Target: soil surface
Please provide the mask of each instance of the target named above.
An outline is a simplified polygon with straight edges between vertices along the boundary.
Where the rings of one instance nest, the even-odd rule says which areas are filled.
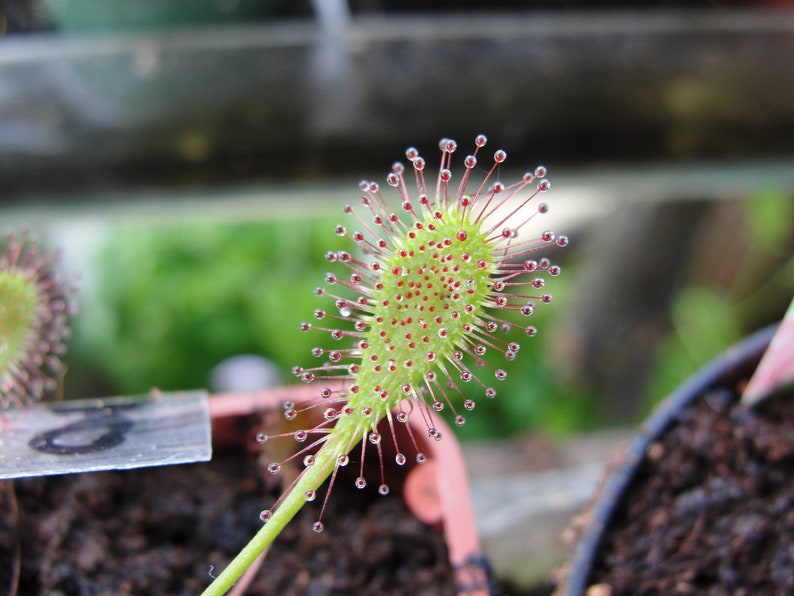
[[[209,583],[210,573],[223,568],[260,526],[259,512],[273,503],[259,479],[255,463],[218,456],[209,463],[118,472],[105,472],[0,482],[0,594],[16,594],[72,596],[105,595],[196,595]],[[336,487],[323,517],[327,529],[320,535],[312,531],[324,492],[286,528],[272,548],[247,595],[398,594],[435,596],[456,593],[442,533],[417,521],[396,496],[383,497]]]
[[[791,397],[769,401],[757,412],[738,407],[738,392],[733,388],[718,388],[688,408],[674,426],[659,441],[653,444],[617,514],[602,546],[590,583],[601,584],[605,594],[794,594],[794,401]]]

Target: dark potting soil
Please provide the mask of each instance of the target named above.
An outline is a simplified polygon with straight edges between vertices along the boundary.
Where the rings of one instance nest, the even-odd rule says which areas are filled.
[[[9,594],[14,575],[19,574],[17,594],[26,596],[149,595],[194,595],[209,583],[210,573],[222,569],[260,527],[259,512],[275,500],[264,492],[254,463],[218,456],[211,463],[118,472],[106,472],[0,482],[0,595]],[[321,498],[307,506],[285,530],[272,547],[247,595],[395,594],[434,595],[455,594],[454,582],[442,533],[417,521],[396,496],[381,497],[335,488],[323,517],[327,528],[319,535],[310,528],[319,511]]]
[[[739,407],[737,390],[720,387],[687,409],[678,422],[653,445],[616,513],[589,582],[610,587],[612,596],[654,594],[794,594],[794,398],[771,400],[756,412]]]

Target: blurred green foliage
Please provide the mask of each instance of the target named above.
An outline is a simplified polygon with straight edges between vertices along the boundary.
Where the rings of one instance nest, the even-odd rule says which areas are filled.
[[[81,301],[91,314],[80,319],[72,346],[73,378],[88,378],[86,361],[100,372],[93,376],[111,380],[104,390],[126,394],[142,393],[153,387],[171,391],[206,386],[211,369],[227,357],[247,353],[262,355],[280,366],[286,383],[296,382],[288,372],[293,365],[314,365],[310,348],[338,346],[325,332],[300,333],[298,323],[311,320],[315,308],[329,308],[329,299],[315,296],[312,289],[323,284],[325,271],[339,272],[340,265],[327,263],[324,254],[330,250],[350,249],[349,241],[332,233],[338,218],[309,217],[233,224],[123,226],[112,232],[97,262],[95,299],[81,293]],[[705,363],[746,334],[778,318],[794,293],[794,257],[790,254],[794,225],[794,206],[786,194],[762,190],[749,200],[740,203],[742,230],[727,230],[729,242],[741,243],[738,261],[716,264],[709,256],[677,295],[670,312],[671,331],[657,349],[656,364],[644,398],[648,409]],[[582,265],[575,244],[567,251],[548,255],[563,265],[564,274],[547,285],[555,300],[549,305],[539,304],[529,321],[516,313],[507,313],[522,324],[532,323],[540,330],[536,337],[511,336],[523,344],[516,361],[505,367],[509,373],[506,381],[493,383],[499,393],[495,399],[486,399],[474,385],[466,394],[478,402],[459,435],[464,439],[504,438],[533,428],[556,434],[595,427],[597,394],[566,367],[565,320],[582,289],[577,268]],[[718,267],[724,272],[710,281],[701,275]],[[489,354],[491,364],[503,366],[498,354]],[[480,376],[487,382],[492,373],[483,368]]]
[[[774,188],[763,188],[741,203],[742,228],[727,231],[737,245],[744,245],[740,260],[726,263],[710,263],[712,267],[725,266],[733,272],[727,282],[716,286],[696,277],[678,293],[671,310],[672,331],[659,348],[655,370],[651,377],[646,397],[647,410],[678,387],[686,379],[716,356],[753,331],[781,319],[794,293],[794,256],[791,251],[794,240],[794,202],[786,193]]]
[[[80,317],[74,351],[111,381],[107,391],[129,394],[143,393],[154,387],[167,391],[207,386],[209,371],[225,358],[246,352],[264,356],[280,366],[286,383],[298,382],[288,373],[293,365],[313,365],[312,346],[339,347],[325,332],[300,333],[298,326],[301,320],[312,321],[315,308],[329,308],[329,299],[315,296],[312,289],[323,284],[325,271],[339,272],[341,265],[327,263],[324,254],[330,250],[351,249],[349,241],[332,233],[338,219],[306,218],[239,224],[213,224],[169,226],[123,227],[112,232],[98,257],[95,300],[88,297],[90,316]],[[548,284],[556,299],[551,305],[539,304],[530,321],[513,312],[518,322],[539,327],[539,336],[529,339],[516,330],[513,335],[523,346],[516,361],[505,367],[510,372],[507,381],[493,381],[499,396],[489,401],[473,383],[466,394],[477,400],[477,409],[466,416],[467,424],[461,429],[463,438],[504,437],[536,426],[558,431],[582,426],[588,402],[580,391],[562,385],[553,365],[553,330],[565,312],[564,295],[569,292],[576,276],[567,273]],[[493,364],[505,365],[498,354],[488,354]],[[77,365],[79,376],[88,376],[85,362]],[[493,373],[482,368],[481,377],[488,382]]]
[[[206,386],[210,370],[227,357],[245,353],[259,354],[279,364],[286,374],[293,365],[305,361],[313,345],[321,345],[326,338],[320,333],[302,334],[297,328],[301,320],[310,318],[320,299],[312,293],[329,267],[324,257],[325,251],[343,248],[345,240],[332,233],[334,221],[318,219],[288,220],[222,225],[209,224],[173,227],[123,228],[113,233],[98,261],[98,303],[105,311],[100,324],[89,333],[90,351],[121,393],[132,394],[151,389],[172,390]]]
[[[78,357],[76,376],[83,376],[88,362],[112,382],[107,391],[133,395],[155,387],[167,391],[207,386],[210,369],[228,357],[248,353],[265,356],[281,367],[284,383],[296,382],[288,372],[293,365],[312,365],[311,348],[339,346],[325,332],[300,333],[298,322],[311,319],[315,308],[329,308],[329,299],[315,296],[312,289],[323,284],[325,271],[339,271],[340,265],[326,262],[325,252],[350,248],[348,241],[332,232],[337,219],[309,217],[249,223],[125,226],[113,231],[97,259],[94,299],[81,292],[81,303],[92,312],[79,320],[72,355]],[[738,228],[727,230],[727,241],[738,245],[731,262],[715,262],[712,255],[699,264],[682,264],[695,269],[671,306],[671,331],[659,346],[645,397],[646,411],[709,360],[748,333],[776,319],[775,304],[780,303],[781,315],[794,293],[794,260],[789,249],[794,228],[794,207],[786,194],[760,190],[750,199],[736,204],[741,211]],[[581,288],[576,268],[579,259],[574,249],[551,255],[563,265],[564,274],[548,283],[555,300],[550,306],[539,304],[530,321],[515,313],[504,313],[524,325],[530,322],[540,330],[536,338],[512,336],[523,344],[516,360],[506,366],[508,380],[494,383],[499,395],[487,400],[474,385],[466,393],[478,402],[459,435],[465,439],[507,437],[533,428],[556,434],[596,427],[598,395],[566,368],[565,321]],[[487,382],[492,374],[484,368],[480,376]],[[491,354],[491,363],[501,365],[498,354]]]

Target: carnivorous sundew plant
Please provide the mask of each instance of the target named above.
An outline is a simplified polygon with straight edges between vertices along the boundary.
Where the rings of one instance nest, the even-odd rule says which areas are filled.
[[[10,233],[6,236],[4,249],[0,255],[0,409],[29,404],[56,388],[56,376],[61,369],[61,358],[66,351],[65,342],[70,333],[67,320],[74,310],[72,295],[75,289],[66,286],[54,267],[58,259],[57,253],[41,254],[39,240],[26,233]]]
[[[336,234],[350,239],[351,251],[329,252],[326,258],[336,266],[314,293],[333,302],[333,307],[315,310],[314,321],[301,323],[301,331],[321,330],[339,342],[339,348],[312,350],[320,365],[293,369],[302,382],[319,384],[317,405],[285,404],[284,417],[296,421],[305,409],[321,410],[320,423],[300,431],[257,437],[260,442],[290,435],[300,445],[294,457],[303,458],[303,470],[274,506],[261,512],[262,529],[204,593],[219,594],[226,592],[306,502],[314,500],[323,482],[330,480],[325,503],[340,469],[350,464],[361,466],[354,485],[362,490],[372,481],[364,476],[364,456],[374,450],[380,460],[379,494],[390,492],[383,473],[383,441],[394,442],[396,466],[406,465],[407,457],[397,444],[395,428],[414,416],[422,416],[430,439],[442,439],[432,420],[441,410],[450,409],[456,425],[465,424],[464,413],[474,409],[477,397],[495,398],[497,385],[508,373],[484,359],[489,351],[510,362],[517,357],[521,345],[507,333],[517,328],[518,335],[535,336],[536,328],[523,319],[530,316],[537,305],[552,301],[544,289],[547,277],[559,275],[561,268],[535,253],[547,246],[565,247],[569,240],[548,230],[530,234],[529,223],[549,209],[535,198],[551,188],[543,165],[509,185],[498,178],[507,153],[499,148],[483,169],[479,163],[487,137],[478,135],[473,152],[462,159],[463,170],[456,183],[451,169],[457,143],[442,138],[440,168],[431,174],[415,147],[405,151],[409,164],[395,163],[385,180],[392,196],[397,194],[394,211],[377,182],[360,182],[360,207],[344,206],[349,222],[336,226]],[[268,471],[277,475],[285,461],[269,463]],[[314,531],[323,532],[322,506]],[[385,419],[389,432],[378,433],[378,424]],[[418,452],[418,464],[427,457]]]

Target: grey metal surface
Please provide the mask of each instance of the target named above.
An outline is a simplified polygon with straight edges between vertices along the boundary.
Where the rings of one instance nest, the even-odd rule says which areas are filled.
[[[312,22],[290,21],[265,25],[187,29],[147,34],[76,36],[39,35],[8,38],[0,45],[0,199],[34,195],[38,190],[134,187],[155,181],[199,183],[274,175],[304,178],[327,174],[329,170],[360,171],[394,157],[395,148],[421,143],[430,148],[439,136],[465,137],[483,131],[518,156],[585,162],[613,159],[747,158],[794,154],[794,12],[713,10],[449,15],[353,19],[343,30],[324,30]]]

